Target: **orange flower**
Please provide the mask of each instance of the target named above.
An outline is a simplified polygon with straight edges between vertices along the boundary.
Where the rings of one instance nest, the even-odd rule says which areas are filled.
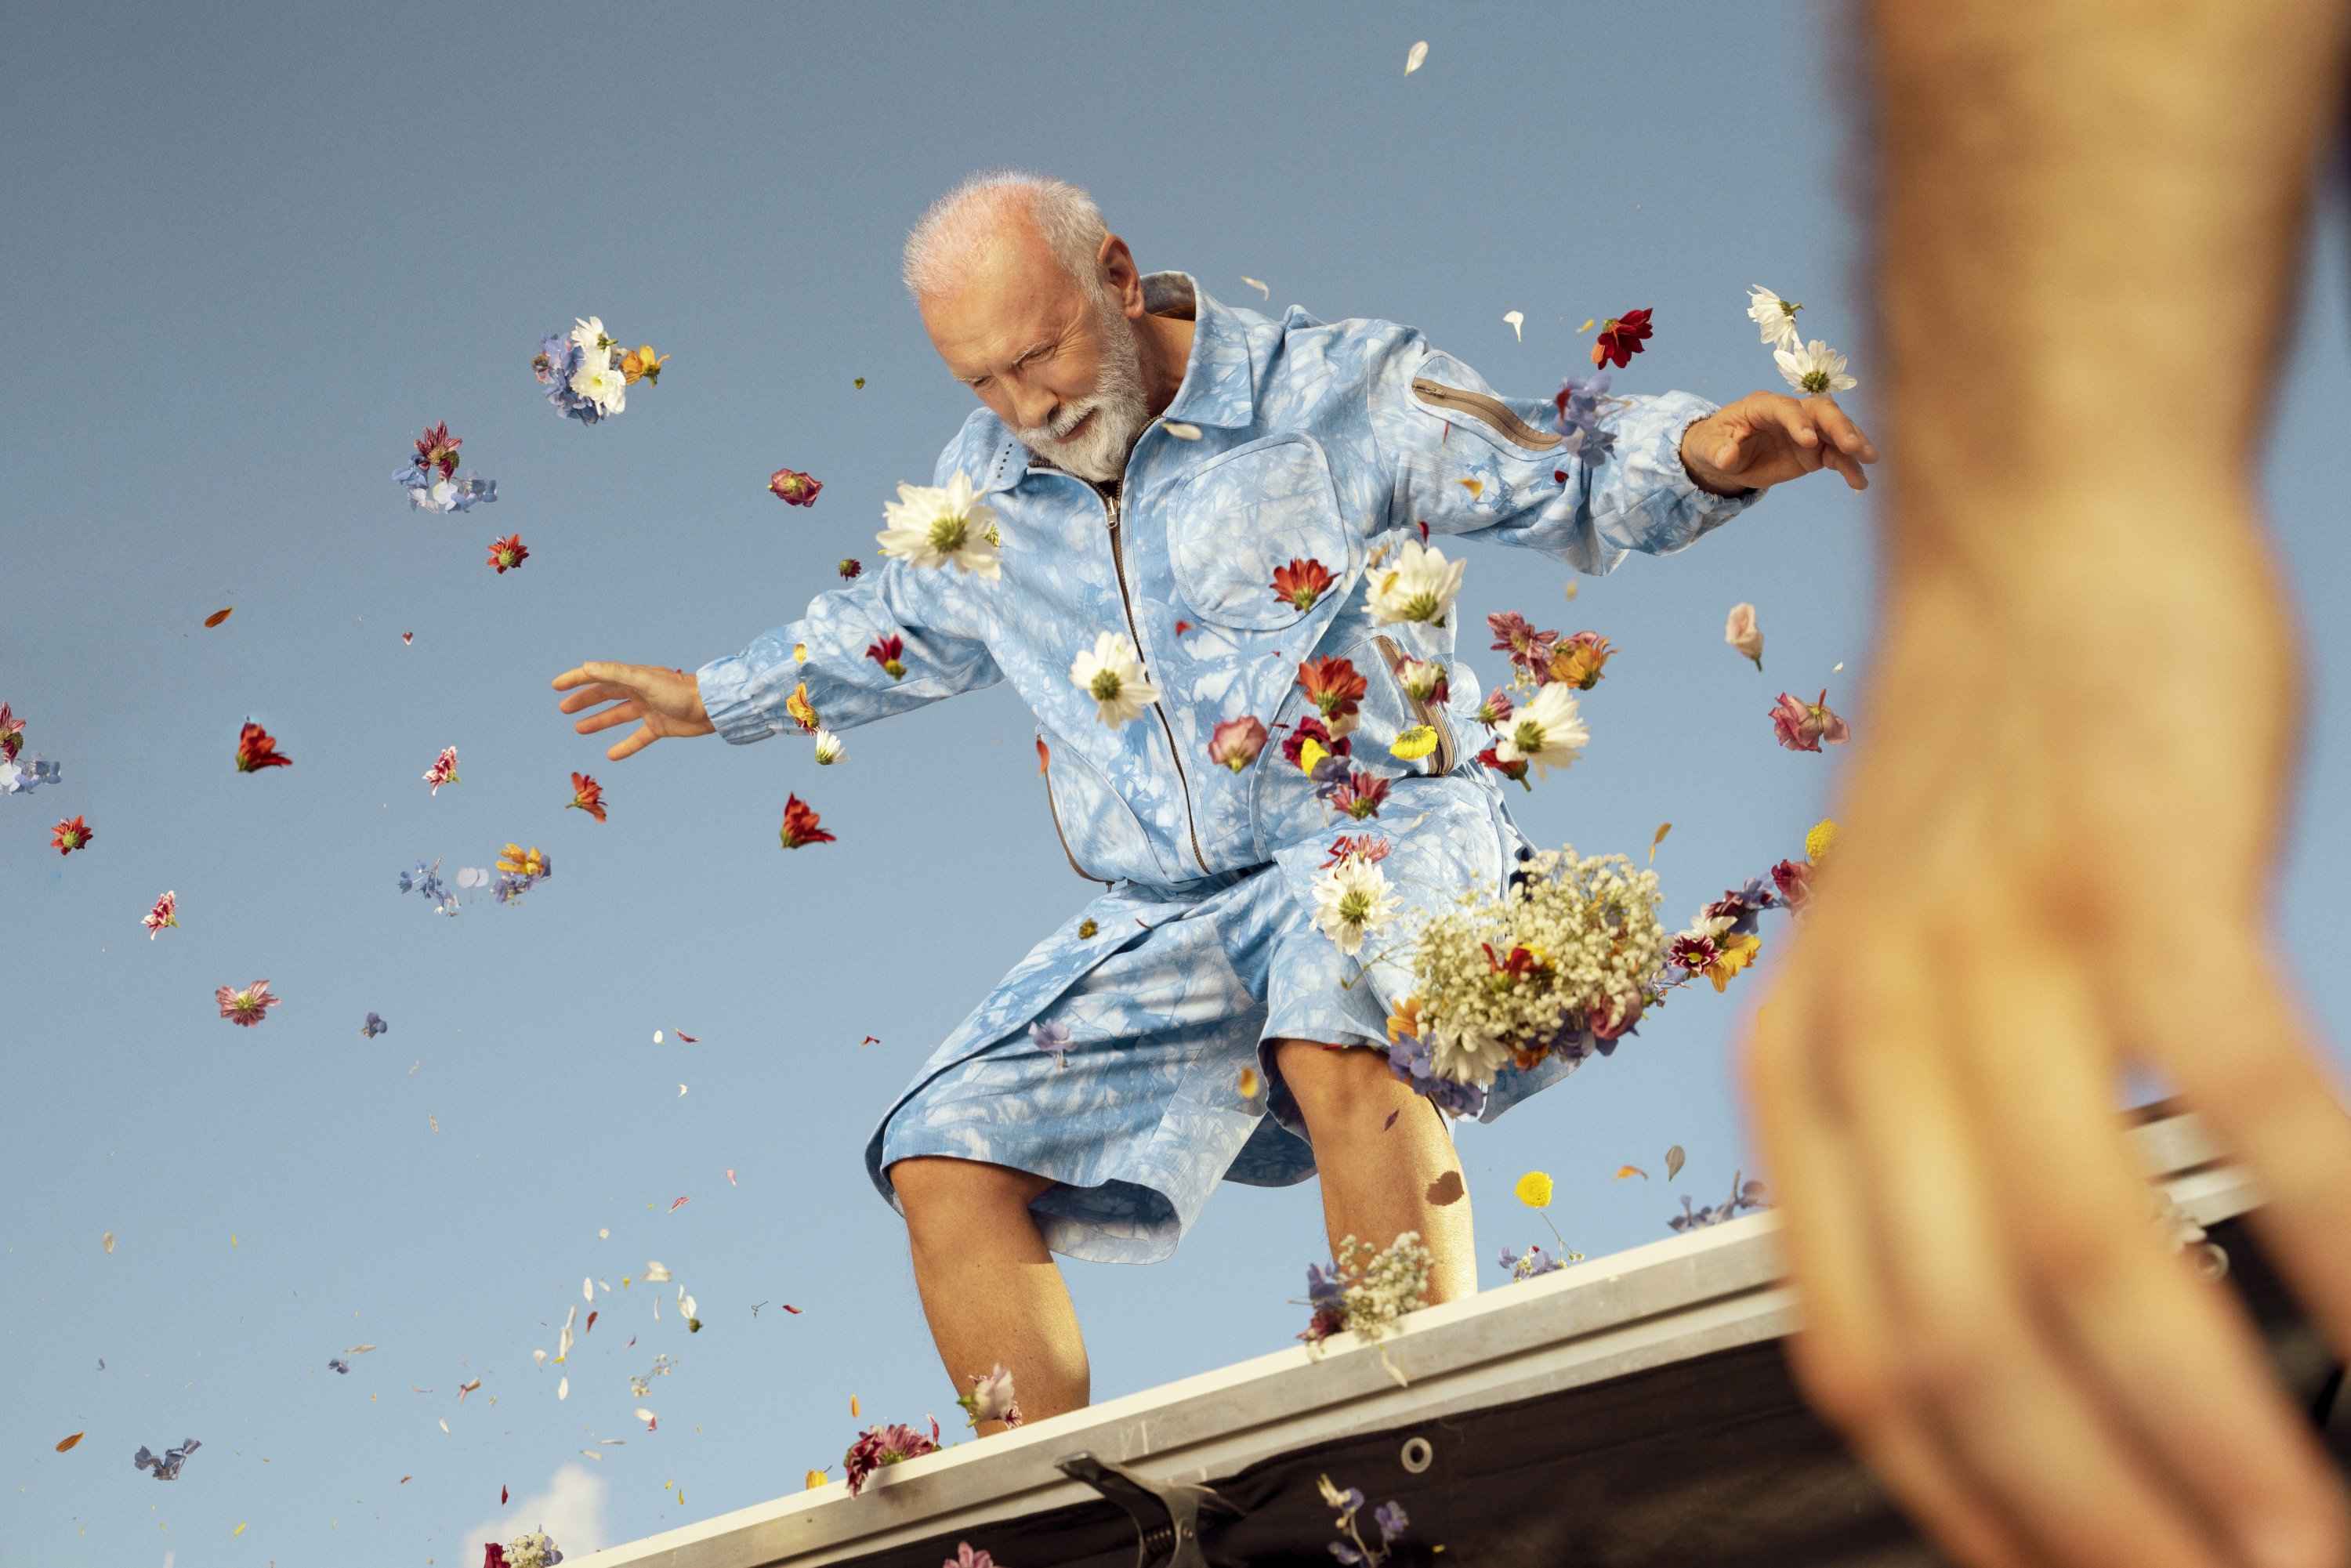
[[[1367,693],[1367,682],[1347,658],[1321,655],[1301,664],[1297,683],[1316,705],[1334,737],[1353,728],[1358,711],[1358,700]]]
[[[518,567],[528,558],[529,552],[517,534],[503,539],[494,540],[490,546],[487,562],[502,575],[510,569]]]
[[[641,379],[657,386],[662,368],[670,355],[657,355],[650,344],[623,354],[621,364],[625,384],[633,384]]]
[[[1335,578],[1319,560],[1293,559],[1286,566],[1275,570],[1271,582],[1272,590],[1278,596],[1301,612],[1311,610],[1319,600],[1335,582]]]
[[[290,766],[290,758],[276,751],[277,742],[261,727],[248,719],[242,725],[235,762],[236,771],[256,771],[266,768]]]
[[[596,822],[602,823],[608,821],[601,785],[590,776],[574,772],[570,776],[574,788],[574,797],[565,809],[580,809],[585,810]]]
[[[57,848],[62,855],[85,847],[94,836],[81,815],[58,821],[53,831],[52,847]]]
[[[820,829],[819,813],[799,799],[795,793],[789,796],[779,835],[782,848],[794,849],[813,843],[836,841],[835,835]]]
[[[819,716],[808,698],[806,682],[800,682],[786,701],[787,712],[800,727],[804,732],[813,734],[820,727]]]
[[[1580,632],[1555,646],[1548,664],[1548,679],[1589,691],[1602,680],[1604,668],[1614,652],[1604,636],[1592,632]]]

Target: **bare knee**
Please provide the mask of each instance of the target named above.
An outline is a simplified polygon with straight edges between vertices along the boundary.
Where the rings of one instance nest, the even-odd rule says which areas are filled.
[[[1409,1087],[1395,1078],[1382,1052],[1362,1048],[1334,1049],[1311,1040],[1286,1040],[1276,1042],[1275,1063],[1310,1126],[1343,1127],[1367,1119],[1384,1121],[1416,1098]]]
[[[987,1224],[1018,1215],[1052,1184],[1051,1179],[1006,1166],[946,1156],[916,1156],[894,1162],[885,1170],[911,1228],[918,1241],[925,1235],[951,1236],[968,1226]]]

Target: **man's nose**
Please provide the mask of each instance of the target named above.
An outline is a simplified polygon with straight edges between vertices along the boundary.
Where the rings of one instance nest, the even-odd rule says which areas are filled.
[[[1021,428],[1033,429],[1048,427],[1058,411],[1061,400],[1048,388],[1023,386],[1016,383],[1008,388],[1017,423]]]

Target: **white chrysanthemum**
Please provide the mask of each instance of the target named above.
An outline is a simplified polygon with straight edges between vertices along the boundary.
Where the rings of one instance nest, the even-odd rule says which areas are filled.
[[[937,568],[952,562],[961,570],[991,580],[1000,578],[998,547],[999,542],[993,509],[977,500],[977,493],[968,477],[959,470],[946,486],[920,486],[900,483],[898,502],[883,504],[888,526],[876,538],[884,555],[905,559],[916,567]]]
[[[607,415],[615,414],[624,410],[626,380],[622,372],[608,364],[608,354],[592,353],[568,382],[570,391],[595,402],[600,412]]]
[[[814,739],[814,759],[819,765],[829,766],[841,760],[845,755],[845,747],[838,735],[827,728],[820,727],[816,732]]]
[[[1512,1063],[1513,1052],[1507,1040],[1472,1030],[1465,1030],[1441,1023],[1430,1030],[1429,1042],[1432,1071],[1439,1077],[1484,1088],[1490,1087],[1501,1069]]]
[[[1124,636],[1106,632],[1098,634],[1094,647],[1080,653],[1071,667],[1071,680],[1096,702],[1098,721],[1113,730],[1139,716],[1160,695],[1158,688],[1149,682],[1134,644]]]
[[[608,349],[616,341],[606,334],[600,318],[590,317],[586,319],[575,319],[575,328],[569,335],[570,341],[581,350],[585,357],[591,361],[600,360],[598,352],[600,346]]]
[[[1393,920],[1402,902],[1390,892],[1384,873],[1377,864],[1351,855],[1318,877],[1314,885],[1316,904],[1312,923],[1334,942],[1342,953],[1353,956],[1360,952],[1367,936],[1376,934]]]
[[[1504,762],[1526,761],[1533,764],[1541,776],[1547,777],[1550,768],[1568,767],[1589,741],[1589,733],[1581,719],[1573,689],[1565,682],[1553,682],[1541,687],[1534,698],[1518,710],[1497,746],[1498,758]]]
[[[1799,346],[1800,337],[1795,323],[1795,314],[1802,308],[1802,304],[1783,299],[1767,288],[1756,285],[1750,288],[1750,304],[1747,314],[1759,327],[1762,344],[1792,350]]]
[[[1823,340],[1813,340],[1800,349],[1781,348],[1775,351],[1775,359],[1789,384],[1809,393],[1827,393],[1849,390],[1857,384],[1856,379],[1845,373],[1846,357],[1830,349]]]
[[[1407,538],[1392,567],[1374,572],[1368,602],[1377,624],[1415,622],[1442,626],[1461,584],[1467,561],[1447,562],[1438,550]]]

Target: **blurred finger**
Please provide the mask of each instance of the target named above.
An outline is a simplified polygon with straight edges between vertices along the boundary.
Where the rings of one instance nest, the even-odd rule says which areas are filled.
[[[1899,1503],[1958,1560],[1972,1568],[2022,1568],[2031,1559],[1929,1437],[1894,1413],[1886,1304],[1873,1280],[1866,1240],[1876,1225],[1865,1211],[1877,1191],[1857,1169],[1848,1138],[1815,1088],[1816,1022],[1801,993],[1802,981],[1793,976],[1756,1015],[1753,1043],[1746,1056],[1749,1089],[1799,1292],[1803,1326],[1787,1343],[1792,1370],[1813,1404],[1847,1438]]]
[[[1822,445],[1821,438],[1807,403],[1791,398],[1776,397],[1770,406],[1771,416],[1800,447],[1809,450]]]
[[[1970,1019],[1979,1047],[1961,1060],[1999,1155],[1991,1161],[1993,1180],[2006,1188],[2014,1246],[2106,1405],[2166,1475],[2165,1489],[2211,1521],[2248,1561],[2262,1564],[2339,1563],[2346,1527],[2335,1486],[2297,1413],[2279,1387],[2242,1313],[2172,1255],[2152,1222],[2154,1201],[2111,1109],[2113,1071],[2097,998],[2060,956],[2015,928],[1970,967]]]
[[[615,762],[625,759],[645,747],[660,737],[650,725],[641,725],[636,731],[609,747],[607,753],[608,759]]]
[[[1952,939],[1943,940],[1932,968],[1900,944],[1892,965],[1882,951],[1863,983],[1879,988],[1850,1050],[1836,1058],[1838,1079],[1851,1098],[1849,1124],[1870,1179],[1882,1190],[1876,1246],[1896,1318],[1899,1383],[1909,1417],[1936,1437],[2005,1517],[2051,1563],[2091,1568],[2230,1568],[2198,1521],[2103,1410],[2102,1393],[2035,1312],[2001,1239],[2009,1223],[1953,1059],[1980,1042],[1958,1043],[1947,1033],[1980,1021],[1951,1013]],[[1878,1027],[1889,1016],[1911,1026],[1897,1035]]]
[[[597,683],[567,696],[559,702],[559,711],[573,714],[600,703],[636,700],[638,694],[627,687],[607,683]]]
[[[1874,445],[1853,420],[1832,397],[1823,394],[1807,399],[1816,423],[1842,451],[1850,453],[1865,462],[1876,462],[1877,455]]]

